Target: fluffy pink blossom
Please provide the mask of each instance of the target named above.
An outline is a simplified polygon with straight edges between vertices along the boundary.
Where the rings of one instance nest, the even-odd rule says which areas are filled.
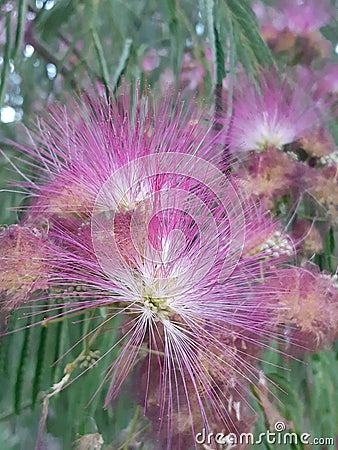
[[[298,33],[304,33],[317,30],[328,23],[333,17],[334,12],[330,2],[330,0],[322,0],[319,2],[316,0],[281,0],[279,3],[279,8],[283,13],[283,18],[280,22],[280,27],[287,28],[291,31]]]
[[[21,184],[33,194],[34,200],[27,219],[30,223],[53,218],[88,218],[101,187],[116,170],[128,162],[147,155],[168,152],[179,152],[207,156],[212,160],[219,154],[214,144],[215,134],[211,122],[206,131],[201,119],[201,114],[191,105],[184,108],[179,99],[173,108],[168,94],[160,103],[149,94],[140,99],[131,107],[131,98],[124,87],[115,100],[108,104],[105,99],[82,98],[77,101],[69,99],[67,108],[60,104],[53,105],[48,112],[48,117],[39,121],[31,141],[35,143],[29,148],[19,148],[30,157],[31,176],[27,172],[26,181]]]
[[[46,264],[47,254],[44,248],[44,242],[42,236],[37,232],[18,225],[13,225],[0,233],[0,311],[1,315],[0,326],[1,333],[4,325],[10,312],[18,307],[34,293],[39,290],[44,290],[48,288],[48,281],[46,275]]]
[[[263,218],[237,187],[234,180],[204,158],[215,159],[218,153],[211,124],[201,121],[198,114],[184,113],[179,105],[171,109],[168,102],[154,107],[148,97],[141,97],[131,110],[129,96],[121,96],[116,103],[108,104],[82,100],[82,104],[72,104],[69,110],[58,105],[40,125],[40,144],[26,151],[32,158],[32,168],[41,167],[39,183],[26,183],[34,191],[34,203],[26,213],[26,222],[30,223],[36,213],[49,221],[49,232],[44,247],[48,254],[47,266],[44,270],[50,290],[47,306],[30,300],[38,316],[48,312],[50,319],[103,308],[107,313],[96,330],[106,334],[120,317],[121,336],[99,360],[120,349],[103,381],[109,380],[110,386],[106,400],[108,406],[139,361],[146,366],[142,393],[145,413],[151,409],[150,400],[156,398],[157,426],[163,448],[186,448],[184,438],[189,430],[189,443],[194,446],[194,436],[203,425],[207,430],[219,425],[233,431],[241,422],[241,412],[247,414],[250,385],[259,381],[257,358],[273,337],[279,337],[275,319],[277,305],[263,283],[291,253],[269,219]],[[228,411],[232,398],[236,398],[236,410]],[[156,389],[152,383],[154,379],[159,380]],[[176,429],[182,432],[173,440]]]
[[[180,84],[184,90],[190,91],[194,91],[201,85],[206,74],[206,71],[202,62],[192,58],[191,53],[185,53],[183,57],[182,68],[180,79]]]
[[[275,29],[281,31],[287,29],[292,32],[299,34],[306,34],[317,30],[328,23],[333,18],[334,12],[329,0],[324,0],[319,2],[316,0],[280,0],[277,4],[276,8],[266,6],[262,2],[258,1],[254,3],[253,8],[259,21],[263,25],[271,26]]]
[[[323,96],[327,94],[331,94],[337,96],[338,92],[338,64],[331,64],[326,67],[321,71],[321,75],[318,81],[318,85],[317,92],[319,96]]]
[[[160,63],[160,57],[158,51],[155,49],[149,49],[145,54],[142,63],[142,67],[145,72],[150,72],[159,67]]]
[[[324,37],[319,30],[323,26],[328,23],[333,19],[334,15],[333,9],[330,5],[330,0],[319,2],[315,0],[282,0],[274,7],[269,7],[261,2],[255,2],[254,7],[257,17],[261,25],[261,33],[274,53],[282,53],[284,61],[286,56],[288,63],[292,65],[301,64],[310,65],[315,58],[322,57],[330,57],[332,50],[332,43]]]
[[[297,187],[297,180],[301,168],[299,163],[290,159],[288,155],[279,151],[273,147],[269,147],[263,152],[250,154],[245,164],[241,164],[238,170],[238,175],[240,176],[247,191],[251,193],[254,197],[259,199],[262,204],[268,209],[273,210],[276,200],[284,195],[288,195],[293,187]]]
[[[142,397],[146,414],[151,418],[154,413],[154,404],[149,400],[156,397],[157,419],[155,427],[160,433],[162,448],[172,448],[174,435],[176,448],[182,448],[181,437],[175,435],[179,423],[185,436],[190,429],[190,445],[201,426],[211,429],[221,425],[230,430],[236,429],[236,419],[228,411],[230,397],[235,395],[241,412],[246,410],[250,383],[257,383],[259,378],[256,362],[260,352],[277,333],[274,321],[276,307],[262,281],[285,256],[269,250],[269,242],[262,239],[256,250],[242,256],[243,240],[247,229],[249,241],[254,229],[266,236],[271,235],[271,224],[256,220],[252,210],[243,212],[232,188],[225,183],[220,186],[227,200],[217,205],[214,194],[223,176],[213,182],[206,177],[206,171],[200,172],[199,162],[190,159],[191,171],[198,178],[209,182],[203,187],[194,181],[170,176],[160,176],[160,189],[148,192],[133,205],[132,218],[123,205],[117,208],[121,194],[114,190],[118,177],[113,176],[101,191],[91,220],[93,244],[87,235],[56,230],[52,234],[54,241],[67,242],[68,246],[49,248],[53,272],[49,282],[64,288],[74,285],[82,286],[83,300],[77,302],[72,293],[67,294],[62,313],[106,307],[109,312],[105,322],[108,326],[118,314],[124,324],[119,342],[112,344],[111,351],[118,345],[121,354],[112,363],[106,378],[110,383],[106,407],[118,393],[125,380],[140,360],[145,364]],[[190,171],[184,159],[175,154],[171,164],[165,163],[168,174]],[[154,379],[159,381],[155,390]]]
[[[337,276],[319,272],[319,270],[312,268],[307,269],[298,267],[281,270],[278,278],[270,278],[267,282],[276,293],[280,306],[285,306],[278,310],[279,317],[278,322],[284,322],[289,328],[289,339],[303,348],[313,351],[319,351],[325,346],[334,343],[338,335],[338,291]]]
[[[235,90],[233,107],[234,111],[229,132],[229,147],[234,151],[266,150],[270,145],[280,149],[286,144],[296,141],[308,130],[320,123],[322,114],[322,105],[312,99],[310,87],[305,86],[298,82],[293,82],[286,77],[281,78],[274,72],[269,72],[260,78],[260,86],[255,85],[254,81],[243,76]]]

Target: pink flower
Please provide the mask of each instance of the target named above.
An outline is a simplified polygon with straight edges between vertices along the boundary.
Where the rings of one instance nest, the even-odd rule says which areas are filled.
[[[175,81],[175,77],[173,72],[171,68],[167,67],[163,71],[160,76],[159,80],[161,93],[163,94],[167,92],[174,86]]]
[[[317,253],[318,254],[323,252],[323,240],[319,231],[317,227],[306,219],[299,219],[294,223],[292,233],[294,240],[299,242],[304,253],[306,255],[310,257]]]
[[[180,77],[180,81],[183,89],[189,91],[195,91],[201,84],[206,74],[206,72],[203,63],[200,61],[193,59],[190,53],[185,53],[183,58],[181,75]]]
[[[315,0],[280,0],[275,8],[269,7],[258,1],[254,3],[253,8],[260,23],[266,26],[271,26],[275,29],[281,31],[287,29],[294,33],[303,35],[318,30],[334,18],[334,12],[329,0],[324,0],[319,2]]]
[[[256,360],[262,349],[276,333],[274,322],[276,307],[262,281],[284,257],[269,250],[269,243],[262,239],[255,251],[242,255],[247,230],[250,242],[255,229],[266,238],[271,237],[273,226],[269,221],[256,220],[253,208],[243,210],[245,205],[225,176],[204,160],[193,158],[188,154],[168,153],[163,155],[152,155],[144,161],[132,161],[114,174],[103,187],[96,201],[91,220],[92,241],[85,234],[71,233],[60,228],[50,234],[54,241],[69,244],[50,248],[53,275],[49,278],[56,287],[82,286],[84,300],[76,301],[71,292],[67,294],[63,313],[105,307],[109,312],[105,320],[107,328],[117,315],[121,317],[123,328],[119,342],[112,344],[111,352],[118,345],[121,354],[112,363],[106,378],[110,380],[110,387],[106,401],[106,407],[118,393],[124,381],[141,360],[144,364],[141,396],[146,414],[149,408],[150,419],[156,410],[158,420],[155,427],[160,432],[162,448],[172,448],[172,439],[181,425],[182,437],[190,430],[190,446],[201,425],[210,430],[215,424],[233,430],[236,415],[232,416],[228,410],[230,395],[236,395],[239,411],[246,411],[246,399],[250,392],[250,383],[256,383],[259,377]],[[124,192],[117,190],[122,171],[131,171],[142,179],[153,180],[141,196],[136,195],[127,210],[121,201],[132,186]],[[179,449],[181,436],[174,443]],[[153,167],[158,172],[153,177]]]
[[[0,234],[0,294],[1,298],[0,307],[1,316],[0,325],[0,332],[6,323],[7,317],[11,311],[21,306],[24,301],[28,300],[33,293],[39,290],[44,290],[48,288],[48,281],[46,275],[47,264],[46,266],[47,253],[44,248],[44,242],[42,238],[36,230],[33,231],[27,228],[16,225],[12,225]]]
[[[284,195],[288,195],[293,187],[297,187],[297,177],[299,177],[299,163],[291,160],[287,154],[280,152],[273,147],[268,147],[266,151],[259,153],[250,154],[245,164],[241,164],[238,172],[247,191],[251,193],[254,197],[259,199],[262,204],[268,209],[273,210],[276,200]]]
[[[251,384],[259,382],[257,360],[262,350],[278,332],[275,327],[276,304],[263,283],[291,255],[271,221],[261,215],[237,187],[234,179],[226,175],[205,159],[218,160],[220,149],[214,143],[219,141],[210,124],[192,111],[184,112],[179,103],[171,110],[168,101],[153,105],[149,96],[140,98],[130,110],[130,97],[124,94],[111,104],[82,99],[82,105],[72,103],[69,110],[59,106],[53,108],[49,118],[40,124],[40,146],[26,151],[42,169],[39,184],[27,183],[34,191],[34,202],[26,214],[26,222],[31,223],[36,212],[50,224],[45,250],[48,254],[48,266],[43,270],[51,290],[48,307],[41,305],[40,314],[49,313],[49,320],[69,314],[97,310],[104,307],[105,314],[95,332],[109,333],[119,317],[120,337],[99,360],[119,348],[119,353],[102,382],[109,380],[111,385],[104,405],[108,406],[139,361],[146,367],[142,394],[145,411],[152,410],[151,399],[156,398],[157,428],[161,435],[162,448],[184,448],[183,437],[189,429],[189,445],[194,445],[194,436],[202,424],[208,430],[214,425],[233,430],[248,411],[247,402]],[[180,435],[173,442],[174,430]],[[40,310],[33,298],[32,305]]]
[[[142,63],[142,67],[145,72],[150,72],[159,67],[160,63],[160,57],[158,51],[155,49],[149,49],[144,56]]]
[[[320,214],[324,216],[328,221],[334,224],[338,224],[337,210],[338,212],[338,193],[337,172],[338,160],[336,152],[326,157],[321,158],[322,162],[328,165],[318,168],[308,168],[304,175],[304,179],[305,189],[310,198],[311,199],[315,200],[317,208],[319,206]]]
[[[313,268],[309,269],[295,267],[281,270],[278,278],[272,278],[266,281],[276,292],[281,308],[278,312],[278,322],[284,322],[289,328],[289,337],[292,343],[296,343],[304,349],[315,351],[322,349],[326,345],[330,345],[337,339],[338,333],[338,291],[337,276],[331,276]]]
[[[333,64],[326,67],[321,71],[321,75],[318,81],[318,86],[317,91],[319,96],[323,96],[329,94],[327,93],[337,96],[338,92],[338,64]]]
[[[328,23],[333,18],[334,14],[333,8],[331,6],[330,0],[322,0],[319,2],[316,0],[281,0],[279,3],[280,10],[283,11],[283,20],[280,25],[284,28],[288,28],[291,31],[301,34],[317,30]]]
[[[229,133],[229,147],[234,151],[266,150],[270,145],[280,149],[285,145],[299,139],[309,129],[320,123],[322,106],[320,102],[316,102],[312,99],[309,87],[303,86],[300,82],[293,83],[287,78],[282,79],[274,72],[270,72],[260,78],[260,88],[252,81],[244,77],[240,81],[234,93],[234,111]]]
[[[257,17],[261,25],[261,33],[274,53],[281,53],[284,61],[286,56],[288,63],[292,65],[301,64],[310,65],[314,58],[322,57],[329,57],[332,51],[332,44],[320,33],[319,29],[324,25],[334,18],[334,11],[330,4],[330,0],[319,2],[315,0],[280,0],[275,8],[269,7],[260,2],[255,2],[254,7]]]
[[[83,98],[78,101],[69,100],[66,108],[59,103],[48,110],[48,118],[39,120],[33,139],[35,143],[34,147],[19,149],[31,157],[32,178],[37,181],[29,182],[29,173],[26,181],[21,184],[32,191],[35,199],[29,215],[26,219],[30,224],[53,218],[79,218],[85,221],[90,214],[97,196],[102,186],[117,169],[130,161],[152,154],[167,152],[197,153],[201,156],[208,156],[213,161],[216,146],[212,144],[216,138],[211,122],[207,132],[200,119],[201,115],[191,104],[184,109],[179,99],[173,111],[169,94],[161,101],[155,101],[150,94],[138,99],[132,111],[130,95],[124,86],[115,100],[109,104],[103,99]],[[128,174],[129,179],[134,175]]]

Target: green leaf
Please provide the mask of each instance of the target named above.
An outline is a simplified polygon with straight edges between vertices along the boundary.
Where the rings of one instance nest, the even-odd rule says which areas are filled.
[[[43,41],[50,42],[53,40],[58,33],[62,25],[67,22],[77,9],[77,0],[58,0],[55,5],[51,10],[45,10],[41,11],[36,21],[37,27],[41,34],[41,38]]]
[[[11,12],[6,13],[6,20],[5,24],[6,30],[6,39],[4,47],[3,64],[0,79],[0,106],[2,105],[6,87],[7,78],[9,71],[10,56],[11,36]]]
[[[269,48],[259,32],[257,21],[248,1],[246,0],[239,2],[235,0],[228,0],[227,3],[233,14],[234,20],[237,22],[245,42],[252,51],[255,57],[260,64],[265,65],[265,64],[272,65],[274,64],[274,59]]]
[[[180,75],[183,56],[183,43],[182,32],[178,12],[178,2],[175,0],[167,0],[167,5],[169,12],[169,28],[171,39],[171,53],[173,70],[176,77],[177,83]]]
[[[335,244],[334,228],[333,230],[332,226],[325,237],[325,252],[327,259],[327,269],[329,269],[333,273],[335,269],[332,256],[334,256]]]
[[[127,65],[127,64],[130,54],[132,43],[132,39],[128,38],[125,41],[117,67],[113,75],[112,80],[112,89],[115,90],[118,85],[122,75]]]
[[[214,33],[215,37],[216,57],[216,84],[220,86],[222,86],[222,82],[226,75],[225,66],[225,62],[224,45],[221,43],[219,35],[217,28],[215,28]]]
[[[19,361],[19,367],[18,365],[16,380],[14,390],[14,410],[16,414],[20,414],[22,401],[23,387],[24,382],[27,377],[26,366],[29,346],[31,330],[29,327],[24,330],[24,337],[21,350]]]
[[[34,408],[38,394],[40,389],[40,385],[43,368],[46,354],[46,349],[47,337],[48,327],[42,326],[40,331],[39,342],[37,353],[37,359],[34,376],[33,380],[32,393],[32,408]]]
[[[94,46],[97,56],[99,64],[100,70],[100,75],[102,79],[105,89],[107,98],[109,98],[110,93],[109,84],[109,75],[107,63],[104,54],[100,39],[96,30],[92,28],[92,35]]]
[[[202,0],[200,7],[202,11],[206,17],[207,21],[207,25],[208,37],[211,53],[212,59],[212,65],[217,68],[216,52],[215,23],[214,17],[215,13],[214,10],[215,4],[214,0]],[[214,91],[216,80],[214,75],[212,79],[213,83],[213,89]]]
[[[18,51],[21,45],[25,24],[27,7],[27,0],[19,0],[18,3],[18,15],[16,33],[14,46],[12,50],[11,55],[12,59],[15,59]]]
[[[69,322],[66,318],[57,324],[54,352],[54,357],[52,363],[52,383],[57,383],[62,378],[63,374],[63,364],[64,364],[62,359],[57,363],[56,363],[62,356],[71,346],[70,337]]]
[[[223,3],[227,18],[232,22],[237,55],[240,61],[247,71],[256,71],[262,66],[272,66],[274,63],[274,59],[269,48],[261,36],[259,31],[257,22],[248,0],[223,0]],[[219,24],[221,28],[225,26],[221,23]],[[223,45],[227,45],[225,41]],[[224,33],[226,36],[226,29]]]
[[[55,347],[54,352],[53,363],[59,359],[62,340],[62,334],[64,321],[63,321],[56,323],[55,342]],[[52,382],[55,383],[59,380],[55,377],[56,365],[52,363],[51,372]],[[60,310],[60,313],[62,313],[62,310]]]
[[[216,114],[219,114],[223,109],[223,104],[222,95],[223,91],[222,82],[226,75],[225,66],[225,57],[224,53],[223,46],[220,41],[218,32],[216,26],[214,32],[215,36],[216,58],[216,78],[215,101],[215,106]]]

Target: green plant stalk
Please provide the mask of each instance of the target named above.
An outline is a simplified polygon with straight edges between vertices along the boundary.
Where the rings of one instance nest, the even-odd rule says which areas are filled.
[[[19,0],[18,5],[18,16],[16,32],[15,41],[14,46],[11,53],[11,58],[14,60],[16,57],[22,41],[23,33],[25,22],[27,6],[27,0]]]
[[[1,73],[0,82],[0,106],[2,105],[5,93],[7,80],[9,69],[10,57],[11,35],[11,12],[8,12],[6,16],[6,41],[4,49],[3,64],[3,68]]]
[[[109,99],[110,95],[109,82],[109,73],[102,46],[98,35],[96,30],[92,27],[91,32],[94,44],[94,47],[98,58],[100,69],[101,75],[105,89],[105,91],[107,99]]]

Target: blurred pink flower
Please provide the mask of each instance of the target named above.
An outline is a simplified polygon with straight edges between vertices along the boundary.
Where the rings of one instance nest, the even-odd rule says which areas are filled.
[[[310,87],[291,80],[286,77],[280,78],[278,74],[271,71],[260,77],[260,88],[253,81],[244,76],[237,84],[234,94],[233,107],[234,111],[229,132],[229,146],[234,151],[249,151],[253,150],[260,151],[266,150],[270,145],[280,149],[285,145],[300,139],[306,131],[321,123],[324,107],[320,102],[315,102],[312,97]]]
[[[169,91],[174,85],[175,81],[175,77],[173,72],[171,68],[167,67],[163,71],[160,76],[159,83],[160,81],[160,89],[162,94],[163,94]]]
[[[280,0],[275,7],[270,7],[259,1],[254,2],[253,9],[261,25],[268,25],[279,31],[287,29],[292,32],[299,34],[306,34],[317,30],[328,23],[334,18],[334,11],[329,0]]]
[[[293,65],[302,63],[308,65],[316,58],[329,56],[332,51],[332,43],[322,35],[319,30],[322,26],[330,22],[334,17],[334,12],[329,0],[320,1],[312,0],[281,0],[275,8],[264,5],[262,2],[255,2],[254,7],[257,17],[261,26],[261,34],[268,44],[274,53],[282,53],[287,56],[290,64]]]
[[[283,18],[280,23],[280,29],[284,28],[288,28],[289,30],[300,34],[315,31],[328,23],[334,16],[334,11],[329,0],[280,0],[279,4],[279,8],[283,15]]]
[[[11,311],[19,307],[23,302],[28,301],[30,297],[35,291],[48,289],[48,280],[46,276],[47,263],[46,265],[47,254],[44,248],[44,241],[37,231],[33,231],[26,227],[18,225],[12,225],[0,234],[0,295],[1,299],[0,306],[0,332],[2,332],[4,322]]]
[[[249,191],[254,197],[259,199],[262,204],[268,209],[273,210],[277,199],[289,194],[292,187],[296,187],[297,174],[298,163],[290,159],[287,154],[279,151],[274,147],[268,147],[266,151],[259,153],[250,154],[245,164],[240,167],[238,172],[248,193]]]
[[[317,352],[325,346],[334,343],[338,336],[338,287],[336,276],[324,273],[320,273],[318,269],[314,268],[307,269],[298,267],[281,270],[278,278],[267,280],[267,284],[270,284],[272,290],[276,288],[276,294],[282,307],[278,312],[278,322],[284,322],[287,326],[291,326],[289,333],[290,340],[305,349]]]
[[[331,94],[337,97],[338,93],[338,64],[332,64],[325,67],[321,70],[318,82],[317,93],[318,96],[323,96],[327,94]]]
[[[142,69],[146,72],[150,72],[159,67],[160,63],[160,57],[157,50],[155,49],[149,49],[145,54],[142,61]]]
[[[202,62],[194,59],[190,53],[185,53],[183,59],[180,78],[180,83],[183,89],[189,91],[194,91],[201,85],[206,74],[206,71]]]

